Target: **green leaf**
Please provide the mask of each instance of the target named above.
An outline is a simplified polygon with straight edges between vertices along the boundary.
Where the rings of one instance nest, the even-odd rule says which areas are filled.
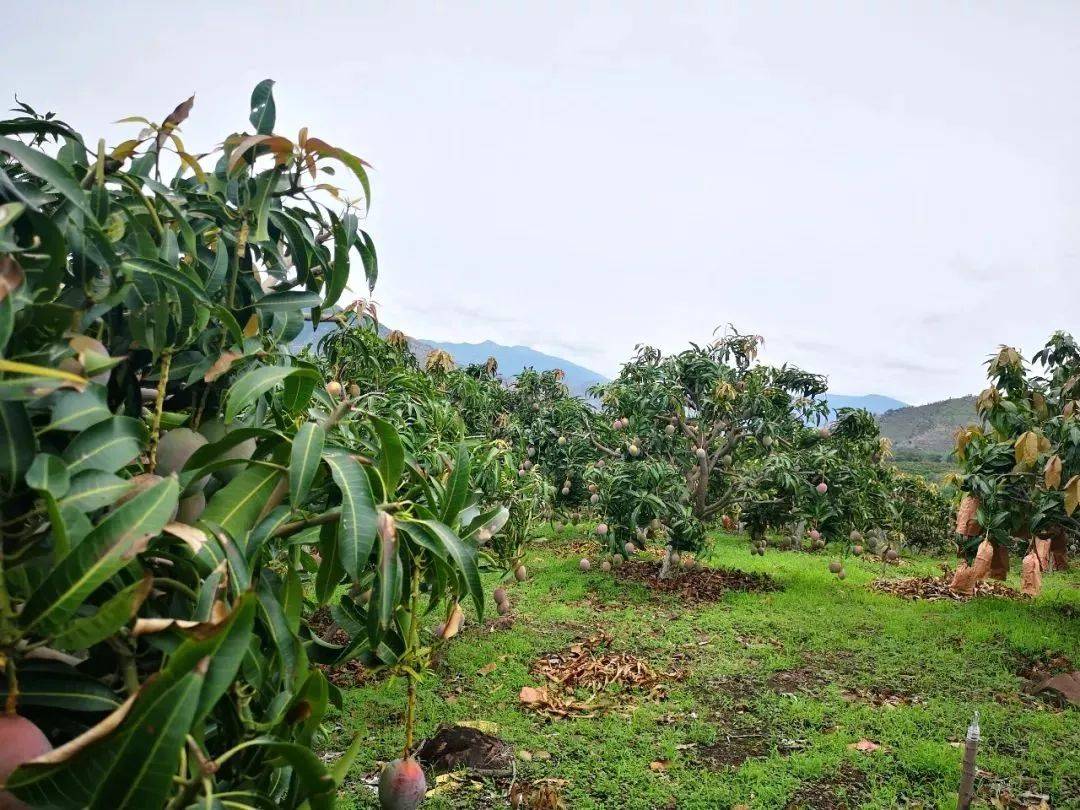
[[[453,469],[447,484],[442,513],[442,522],[448,526],[452,526],[465,503],[469,489],[469,475],[471,463],[471,457],[467,446],[462,442],[457,447]]]
[[[380,538],[379,563],[377,569],[377,586],[376,593],[379,628],[384,631],[390,627],[401,593],[403,574],[403,568],[398,549],[398,540],[394,533],[390,532]]]
[[[18,673],[18,705],[23,706],[40,706],[68,711],[89,712],[111,712],[122,704],[113,691],[97,680],[70,667],[53,665],[46,668],[34,666],[20,666]],[[6,683],[0,683],[0,702],[7,697]]]
[[[82,391],[66,390],[58,392],[53,396],[52,419],[42,432],[55,430],[70,431],[81,431],[108,418],[112,415],[107,403],[107,391],[104,385],[90,384]]]
[[[224,621],[207,637],[189,639],[185,644],[191,646],[190,655],[194,658],[210,657],[210,663],[192,722],[196,724],[206,717],[234,682],[252,637],[256,612],[256,595],[249,591],[240,596],[228,618]]]
[[[72,440],[63,453],[63,459],[67,463],[71,476],[90,469],[114,472],[124,467],[139,455],[147,438],[146,427],[141,421],[125,416],[113,416],[86,429]]]
[[[213,495],[199,520],[220,526],[235,540],[240,541],[253,528],[270,497],[284,475],[281,471],[263,466],[249,466]]]
[[[194,297],[199,302],[207,305],[211,304],[201,283],[177,268],[156,259],[142,258],[127,258],[122,261],[120,267],[123,272],[130,276],[141,273],[155,277],[174,287],[184,290]]]
[[[369,291],[373,293],[378,277],[378,261],[374,243],[370,236],[365,231],[358,231],[354,242],[361,256]]]
[[[67,493],[58,503],[63,508],[68,508],[81,512],[90,512],[113,503],[133,486],[130,481],[110,473],[98,470],[85,470],[71,477],[70,486]]]
[[[281,661],[285,684],[295,685],[306,664],[306,656],[297,636],[290,629],[282,604],[271,585],[270,578],[265,571],[258,581],[258,602],[263,618],[263,626],[269,631]]]
[[[315,593],[319,606],[325,605],[333,596],[345,573],[341,563],[338,534],[340,530],[339,524],[332,523],[321,526],[319,540],[319,551],[321,559],[316,575],[315,588]]]
[[[433,520],[411,521],[424,526],[443,544],[462,576],[467,590],[474,602],[478,615],[482,620],[484,605],[484,600],[477,559],[477,551],[474,546],[462,540],[443,523]]]
[[[269,135],[273,133],[276,120],[276,107],[272,90],[275,81],[266,79],[259,82],[254,89],[251,95],[249,121],[255,128],[257,134]]]
[[[279,291],[268,294],[254,303],[255,308],[271,311],[289,311],[301,309],[308,309],[319,306],[321,299],[318,293],[307,291]]]
[[[185,738],[190,732],[203,685],[208,643],[200,641],[187,641],[174,652],[163,670],[143,683],[136,696],[104,720],[96,739],[55,751],[46,757],[21,767],[6,780],[5,787],[33,806],[80,807],[100,809],[162,807],[171,790]]]
[[[5,153],[16,159],[27,171],[43,180],[68,199],[92,220],[93,216],[88,196],[79,183],[64,167],[61,163],[39,151],[29,147],[18,141],[0,136],[0,153]]]
[[[172,516],[178,502],[179,487],[175,477],[170,477],[149,488],[118,508],[106,518],[54,568],[27,601],[18,620],[25,630],[37,628],[37,632],[58,632],[93,591],[126,566],[132,558],[144,548],[147,540],[159,533]]]
[[[59,458],[51,454],[39,453],[35,458],[27,472],[25,478],[27,485],[33,489],[46,492],[54,498],[58,499],[63,497],[70,488],[70,476],[66,464]]]
[[[363,188],[365,197],[366,208],[370,211],[371,203],[371,196],[370,183],[365,169],[361,160],[344,149],[338,148],[336,151],[335,156],[351,170],[360,182]]]
[[[79,650],[86,649],[115,634],[134,617],[139,607],[150,593],[154,579],[148,573],[144,578],[124,588],[101,605],[92,615],[79,617],[70,621],[58,635],[52,639],[52,646],[62,650]]]
[[[341,547],[341,560],[346,572],[353,581],[359,581],[363,575],[374,543],[377,524],[377,515],[370,483],[364,470],[356,459],[346,453],[332,453],[324,456],[342,496],[342,513],[339,540]]]
[[[0,401],[0,477],[6,484],[9,491],[13,490],[19,478],[29,469],[35,454],[35,444],[32,426],[25,407],[21,402]]]
[[[248,371],[233,383],[228,393],[226,405],[225,418],[226,423],[231,422],[237,413],[256,399],[292,375],[303,375],[318,378],[317,372],[309,368],[293,366],[261,366]]]
[[[290,501],[294,508],[299,508],[304,502],[311,484],[317,472],[325,442],[325,430],[320,426],[310,421],[300,427],[292,444],[289,469]]]
[[[405,450],[399,434],[391,423],[378,417],[372,416],[371,421],[380,441],[379,470],[386,489],[386,497],[388,501],[392,500],[397,490],[405,464]]]

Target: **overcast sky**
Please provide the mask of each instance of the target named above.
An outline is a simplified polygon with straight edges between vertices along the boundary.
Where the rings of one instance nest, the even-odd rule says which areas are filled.
[[[188,2],[182,4],[13,2],[4,9],[0,91],[58,113],[90,138],[116,143],[133,133],[112,120],[135,113],[159,120],[193,91],[197,102],[182,132],[190,150],[203,151],[245,126],[249,91],[260,78],[275,78],[279,132],[293,137],[300,126],[373,162],[373,205],[368,224],[379,248],[382,275],[375,294],[384,321],[422,338],[526,344],[612,375],[640,341],[674,351],[728,323],[766,337],[764,357],[827,374],[835,392],[887,394],[915,404],[981,389],[984,360],[1000,342],[1019,346],[1028,357],[1055,328],[1077,329],[1080,278],[1080,4],[1074,2],[716,3],[348,3]]]

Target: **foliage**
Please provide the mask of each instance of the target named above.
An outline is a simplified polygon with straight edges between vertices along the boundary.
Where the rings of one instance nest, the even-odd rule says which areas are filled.
[[[368,392],[385,385],[403,360],[366,354],[355,368],[341,365],[361,352],[328,351],[329,362],[290,356],[286,347],[307,318],[317,322],[333,309],[358,265],[372,289],[378,273],[374,244],[359,223],[371,199],[365,161],[301,130],[295,141],[276,134],[272,81],[252,93],[250,131],[227,135],[217,157],[188,153],[177,131],[192,109],[193,98],[179,105],[160,125],[134,117],[144,131],[113,149],[90,148],[68,125],[33,112],[0,124],[0,419],[3,432],[0,651],[7,677],[6,709],[34,719],[57,745],[78,737],[47,762],[20,767],[6,785],[29,801],[57,806],[132,807],[228,802],[233,806],[329,807],[356,747],[330,769],[310,749],[328,705],[340,698],[314,663],[335,664],[354,658],[413,677],[431,650],[419,631],[422,615],[435,610],[450,618],[464,599],[482,611],[476,534],[501,516],[471,489],[473,455],[458,431],[436,431],[440,415],[432,408],[421,431],[407,430],[415,398],[345,395],[322,373],[348,374]],[[317,638],[306,623],[309,609],[328,603],[350,641],[340,646]],[[364,189],[355,202],[327,181],[335,163]]]
[[[1032,365],[1026,363],[1017,349],[1004,346],[988,361],[989,387],[980,394],[976,403],[981,422],[956,432],[956,455],[963,468],[959,480],[961,489],[980,497],[978,520],[993,544],[1025,548],[1031,537],[1061,530],[1075,540],[1080,525],[1075,514],[1080,501],[1080,363],[1080,348],[1069,334],[1058,331],[1032,358]],[[967,541],[966,550],[972,554],[980,539],[976,537]]]

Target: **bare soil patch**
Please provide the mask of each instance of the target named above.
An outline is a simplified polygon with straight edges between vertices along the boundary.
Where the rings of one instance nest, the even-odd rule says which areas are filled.
[[[620,580],[642,583],[655,592],[677,595],[686,603],[718,602],[729,591],[760,592],[779,590],[779,585],[771,576],[761,573],[740,571],[735,569],[696,567],[688,571],[683,570],[666,579],[660,579],[661,564],[657,562],[638,561],[634,560],[625,563],[614,570],[615,577]]]
[[[953,573],[947,571],[944,575],[937,577],[921,577],[897,579],[878,579],[873,581],[870,586],[872,590],[912,601],[939,601],[943,600],[963,602],[973,598],[990,596],[1011,599],[1028,599],[1022,593],[999,581],[988,580],[978,583],[975,587],[972,595],[958,594],[949,588]]]
[[[699,760],[707,767],[714,769],[739,767],[748,759],[766,756],[771,752],[771,739],[767,734],[749,729],[738,729],[731,731],[722,731],[712,744],[698,748]]]
[[[867,778],[863,772],[849,763],[844,763],[838,771],[801,784],[786,806],[786,810],[795,810],[803,808],[813,808],[817,810],[846,810],[860,806],[867,793]]]

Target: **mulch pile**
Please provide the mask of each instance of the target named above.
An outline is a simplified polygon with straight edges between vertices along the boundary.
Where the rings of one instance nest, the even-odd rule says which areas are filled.
[[[870,587],[876,591],[909,600],[933,601],[944,600],[963,602],[972,598],[989,596],[1012,599],[1026,599],[1025,595],[1002,582],[993,580],[985,580],[976,584],[972,595],[957,594],[949,588],[952,578],[952,572],[947,571],[940,577],[922,577],[899,579],[878,579],[873,581]]]
[[[668,683],[686,678],[687,672],[677,666],[667,671],[658,671],[645,661],[630,653],[610,651],[611,636],[601,633],[577,640],[564,650],[543,655],[533,664],[532,673],[545,679],[546,685],[538,687],[526,686],[519,691],[519,702],[523,707],[552,718],[569,717],[590,717],[612,706],[612,695],[603,693],[631,689],[645,692],[652,699],[666,698]],[[578,697],[577,690],[591,692],[583,701]]]
[[[638,688],[661,697],[667,682],[684,679],[686,671],[677,668],[667,672],[657,672],[648,663],[628,652],[615,652],[604,649],[610,645],[611,639],[606,633],[601,632],[586,639],[573,643],[565,650],[544,655],[533,666],[533,672],[566,689],[604,690],[613,684],[625,688]]]
[[[668,579],[660,579],[661,564],[657,562],[629,561],[613,571],[617,579],[642,583],[653,591],[678,595],[687,603],[718,602],[728,591],[759,592],[778,590],[780,586],[772,577],[764,573],[746,572],[734,569],[697,567],[690,570],[675,571]]]

